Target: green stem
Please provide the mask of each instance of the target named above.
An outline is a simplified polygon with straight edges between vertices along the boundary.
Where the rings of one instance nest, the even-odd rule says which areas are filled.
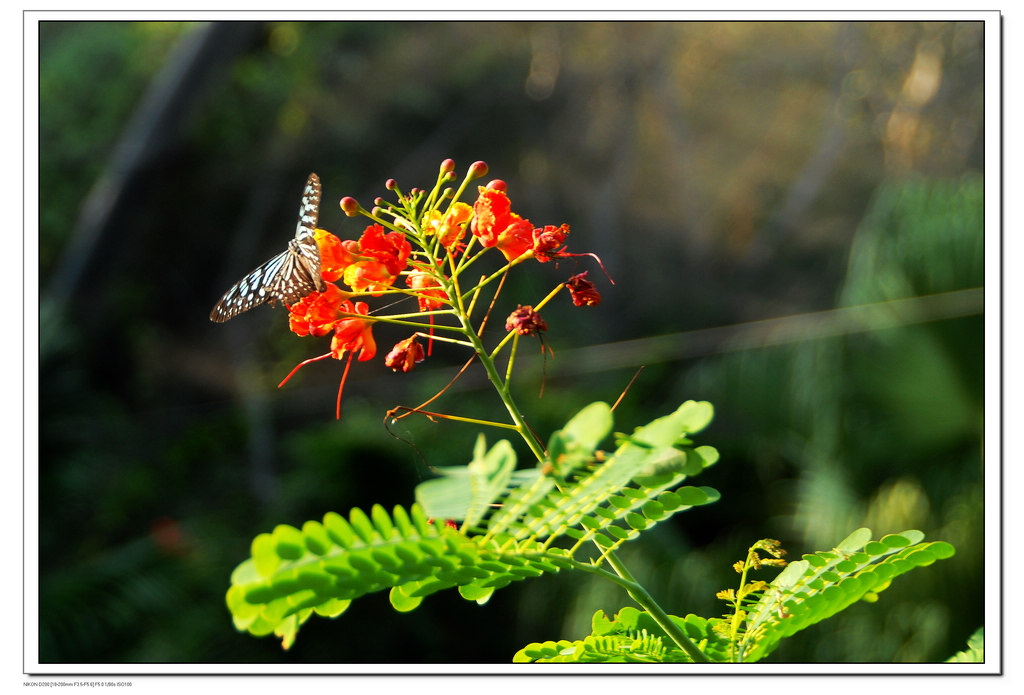
[[[683,650],[696,662],[710,663],[709,658],[689,639],[678,625],[673,621],[669,617],[643,586],[636,581],[625,566],[613,551],[608,551],[605,555],[608,559],[609,563],[622,580],[620,583],[634,601],[644,608],[673,641],[677,646]]]
[[[510,415],[515,423],[515,428],[534,454],[538,461],[543,460],[545,455],[544,448],[533,435],[510,393],[508,386],[498,372],[494,362],[487,353],[482,342],[470,324],[468,316],[459,315],[467,338],[472,344],[490,380]]]

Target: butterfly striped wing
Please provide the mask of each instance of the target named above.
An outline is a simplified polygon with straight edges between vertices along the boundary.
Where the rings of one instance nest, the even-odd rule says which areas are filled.
[[[292,304],[314,291],[323,291],[325,287],[320,272],[320,256],[314,233],[316,227],[321,196],[321,185],[316,173],[311,173],[308,179],[303,193],[295,235],[285,251],[264,263],[249,273],[230,288],[212,310],[210,316],[211,321],[222,322],[262,304],[281,302],[286,305]]]

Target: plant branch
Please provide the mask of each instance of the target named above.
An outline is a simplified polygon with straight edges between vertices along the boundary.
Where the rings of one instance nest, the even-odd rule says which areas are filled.
[[[610,551],[605,554],[611,566],[622,581],[616,582],[625,588],[630,597],[644,608],[680,649],[684,650],[695,662],[709,663],[710,659],[685,635],[682,630],[664,611],[642,585],[638,583],[614,552]]]

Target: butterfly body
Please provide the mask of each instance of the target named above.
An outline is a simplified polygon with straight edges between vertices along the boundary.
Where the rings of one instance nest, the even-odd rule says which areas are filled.
[[[289,243],[285,251],[267,261],[246,275],[227,291],[211,312],[210,321],[223,322],[250,309],[265,303],[275,304],[279,301],[286,305],[293,304],[313,291],[324,291],[325,285],[321,275],[320,256],[314,233],[318,217],[321,189],[319,178],[314,173],[309,176],[303,193],[295,236]]]

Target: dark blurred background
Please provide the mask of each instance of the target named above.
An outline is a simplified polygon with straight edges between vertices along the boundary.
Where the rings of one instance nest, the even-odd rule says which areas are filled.
[[[605,297],[597,308],[573,309],[562,296],[545,314],[553,360],[527,341],[515,394],[531,425],[545,437],[591,400],[615,401],[640,366],[647,365],[616,412],[616,430],[627,431],[692,399],[712,401],[717,418],[698,440],[719,448],[721,461],[693,483],[718,488],[722,501],[678,516],[626,548],[621,557],[670,613],[715,616],[725,609],[714,593],[738,580],[731,567],[758,538],[778,537],[793,557],[833,546],[861,525],[881,534],[916,528],[956,546],[956,557],[897,580],[874,605],[860,604],[782,644],[773,662],[937,661],[954,654],[983,620],[983,25],[977,22],[483,23],[214,23],[43,22],[39,29],[40,296],[40,662],[506,662],[528,641],[583,637],[597,608],[612,613],[631,601],[615,586],[566,573],[508,587],[482,608],[451,593],[433,595],[411,614],[396,614],[383,593],[360,599],[338,620],[310,619],[291,651],[235,631],[223,599],[231,574],[256,534],[357,506],[409,504],[426,467],[467,463],[477,428],[404,419],[401,442],[384,430],[384,413],[395,405],[416,405],[444,385],[467,355],[441,345],[409,376],[385,369],[382,356],[401,335],[379,329],[377,359],[352,365],[339,422],[333,416],[341,365],[332,359],[307,366],[280,391],[275,386],[296,363],[327,351],[327,339],[296,339],[281,309],[261,308],[220,326],[207,320],[210,307],[240,275],[282,249],[293,232],[301,186],[311,170],[324,182],[320,226],[355,239],[365,224],[345,217],[336,204],[346,194],[369,206],[391,176],[405,189],[432,186],[440,160],[454,157],[461,173],[478,158],[506,182],[515,210],[537,224],[571,224],[570,250],[598,253],[616,285],[591,262],[523,266],[512,275],[495,315],[538,300],[567,275],[587,268]],[[456,414],[501,418],[501,406],[480,375],[471,372],[434,407]]]

